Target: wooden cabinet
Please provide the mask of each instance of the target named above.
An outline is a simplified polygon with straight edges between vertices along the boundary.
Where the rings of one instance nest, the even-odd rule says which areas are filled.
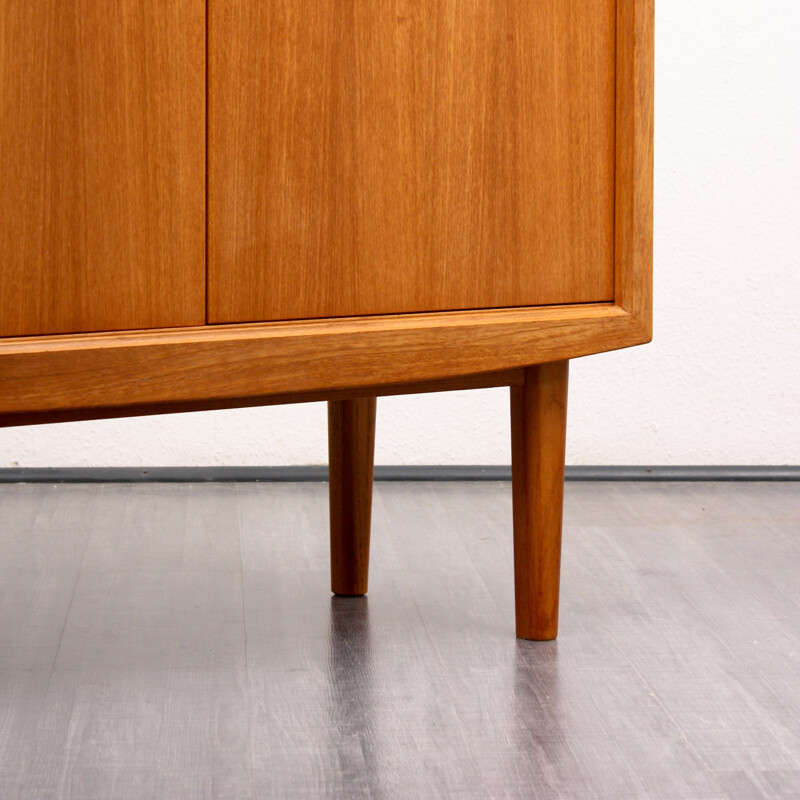
[[[512,386],[515,566],[518,635],[530,639],[556,636],[567,359],[649,341],[651,331],[653,0],[543,0],[534,4],[511,0],[359,0],[170,0],[99,2],[0,0],[0,424],[11,425],[325,399],[330,402],[332,567],[334,591],[351,595],[366,591],[375,396],[499,385]]]

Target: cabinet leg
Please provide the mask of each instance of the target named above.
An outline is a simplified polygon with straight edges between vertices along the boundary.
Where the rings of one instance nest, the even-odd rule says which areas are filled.
[[[332,401],[328,403],[330,529],[331,559],[331,582],[333,594],[356,596],[367,593],[368,577],[376,408],[376,397]]]
[[[512,476],[516,618],[516,633],[518,638],[545,641],[557,637],[566,426],[568,374],[568,360],[526,368],[524,385],[511,387]]]

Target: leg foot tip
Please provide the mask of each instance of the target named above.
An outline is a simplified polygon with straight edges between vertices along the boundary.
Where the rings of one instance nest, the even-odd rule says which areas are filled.
[[[542,642],[553,641],[557,639],[557,631],[523,631],[517,630],[516,635],[517,639],[527,641],[535,641]]]

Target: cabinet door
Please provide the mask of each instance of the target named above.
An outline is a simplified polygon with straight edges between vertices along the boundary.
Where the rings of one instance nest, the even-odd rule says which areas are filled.
[[[205,0],[0,0],[0,336],[204,324],[205,320]]]
[[[615,0],[210,0],[209,285],[209,321],[222,322],[601,301],[613,298]]]

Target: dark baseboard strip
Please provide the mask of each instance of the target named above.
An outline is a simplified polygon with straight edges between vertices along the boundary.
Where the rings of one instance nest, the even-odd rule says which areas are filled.
[[[0,468],[0,483],[118,483],[249,482],[304,482],[327,481],[328,473],[327,466],[290,466],[286,467],[210,467],[96,468]],[[800,481],[800,466],[567,466],[566,480],[585,481]],[[506,466],[376,466],[374,479],[382,481],[508,481],[511,477],[510,467]]]
[[[592,481],[800,481],[800,466],[711,466],[567,466],[567,480]]]

